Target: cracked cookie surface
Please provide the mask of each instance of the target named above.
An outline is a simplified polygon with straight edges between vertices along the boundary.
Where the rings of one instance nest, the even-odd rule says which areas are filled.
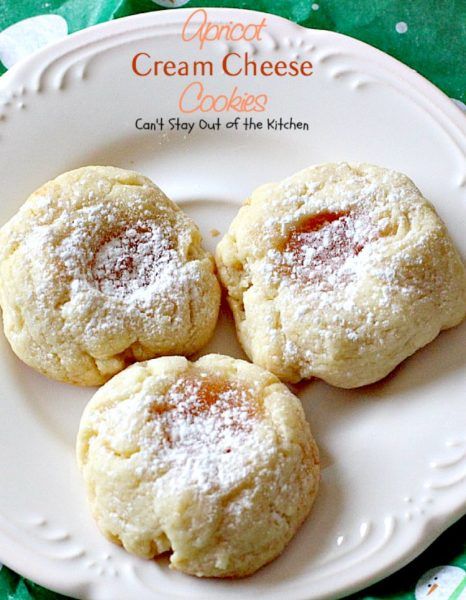
[[[304,170],[280,182],[259,187],[244,204],[217,248],[216,257],[219,275],[227,291],[239,338],[245,351],[253,362],[271,371],[285,381],[296,382],[304,378],[318,377],[337,387],[351,388],[371,383],[384,377],[403,360],[436,337],[441,330],[457,325],[466,315],[466,271],[444,225],[432,206],[408,177],[400,173],[372,165],[339,163],[319,165]]]
[[[135,172],[109,167],[85,167],[64,174],[47,183],[31,195],[15,216],[0,231],[0,299],[6,336],[16,354],[26,363],[51,378],[79,385],[99,385],[132,362],[167,354],[192,354],[205,344],[213,332],[217,320],[220,294],[212,257],[201,247],[201,237],[197,226],[147,178]]]
[[[274,375],[252,364],[221,355],[207,355],[192,363],[182,357],[164,357],[131,366],[100,388],[84,411],[78,435],[77,450],[78,462],[84,478],[92,511],[101,531],[111,540],[122,545],[131,553],[148,558],[170,551],[170,566],[190,574],[211,577],[238,577],[250,574],[280,554],[309,512],[318,488],[319,474],[318,452],[300,402]]]

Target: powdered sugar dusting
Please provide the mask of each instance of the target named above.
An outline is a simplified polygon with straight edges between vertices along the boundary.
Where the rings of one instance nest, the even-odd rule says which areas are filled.
[[[250,259],[245,263],[246,279],[261,292],[247,291],[251,299],[258,294],[266,297],[261,317],[270,345],[296,378],[297,368],[303,377],[318,373],[320,366],[325,370],[324,357],[332,357],[340,351],[354,357],[363,352],[366,344],[374,348],[382,345],[382,337],[375,338],[373,332],[393,330],[392,321],[406,309],[405,304],[409,299],[420,306],[432,302],[433,290],[442,290],[442,274],[417,268],[417,261],[430,262],[425,248],[430,244],[431,233],[423,230],[422,221],[425,202],[417,189],[406,177],[391,171],[368,167],[353,167],[339,165],[325,173],[325,182],[316,169],[316,182],[299,175],[279,183],[279,192],[267,200],[267,210],[260,237]]]
[[[127,214],[110,203],[89,199],[94,203],[69,211],[63,208],[58,214],[53,205],[48,211],[46,197],[42,204],[45,209],[37,219],[37,226],[22,241],[26,257],[35,260],[38,255],[43,257],[41,275],[35,285],[35,301],[44,311],[57,306],[56,296],[60,293],[66,302],[67,312],[91,314],[98,310],[105,298],[124,302],[130,310],[144,310],[148,317],[158,316],[163,319],[167,310],[173,312],[173,306],[182,303],[185,296],[201,301],[196,295],[202,267],[198,260],[185,260],[180,253],[180,248],[190,245],[191,229],[185,225],[174,231],[166,206],[157,206],[158,215],[144,207],[145,200],[135,193],[130,201],[132,212]],[[106,325],[106,317],[101,315],[95,326],[104,329]],[[127,312],[126,319],[132,315]]]
[[[168,494],[182,489],[193,488],[202,493],[212,494],[228,492],[235,486],[243,483],[258,460],[267,462],[268,456],[274,454],[273,439],[267,431],[261,418],[262,408],[254,387],[225,380],[206,372],[195,376],[183,377],[171,386],[166,393],[158,395],[142,394],[136,407],[133,401],[123,402],[115,408],[106,423],[109,437],[118,443],[116,429],[123,436],[133,437],[136,429],[139,446],[136,471],[140,478],[150,474],[161,494]],[[126,422],[125,431],[119,425]]]
[[[165,277],[175,278],[178,266],[177,254],[170,246],[169,240],[161,228],[155,224],[149,227],[141,222],[137,222],[113,237],[104,242],[94,255],[90,265],[93,278],[99,290],[106,294],[124,297],[155,283],[157,279]]]
[[[376,239],[376,233],[370,219],[362,215],[351,213],[323,213],[306,219],[291,231],[281,254],[280,261],[283,267],[282,271],[293,280],[306,284],[313,283],[326,283],[329,288],[344,280],[347,283],[350,274],[344,266],[348,259],[357,256],[367,243]]]
[[[10,285],[4,306],[10,307],[11,315],[21,315],[10,338],[12,345],[20,338],[21,356],[27,363],[53,378],[88,385],[100,384],[130,363],[164,355],[190,355],[204,345],[212,333],[218,314],[220,290],[214,273],[212,256],[202,248],[200,233],[194,222],[147,179],[135,173],[110,167],[85,167],[61,176],[34,192],[19,211],[1,230],[0,263],[14,270],[14,285]]]
[[[331,346],[337,338],[342,337],[354,342],[365,337],[369,327],[375,323],[376,315],[359,303],[361,282],[372,272],[384,270],[385,284],[376,290],[370,302],[384,310],[398,311],[398,307],[392,304],[392,290],[395,285],[396,272],[390,277],[390,264],[385,264],[382,269],[379,257],[379,246],[387,232],[387,219],[379,215],[375,206],[370,212],[361,206],[353,210],[346,208],[336,212],[323,211],[308,217],[294,218],[298,225],[292,225],[281,247],[268,250],[265,260],[257,267],[267,283],[277,289],[276,311],[286,315],[281,331],[276,330],[273,322],[277,317],[270,315],[270,338],[286,333],[282,347],[284,359],[290,363],[301,364],[303,360],[315,365],[324,348]],[[287,327],[297,322],[305,322],[317,332],[316,349],[303,349],[297,340],[286,338]],[[364,253],[366,246],[371,249]]]
[[[205,378],[196,380],[181,381],[173,386],[164,400],[173,405],[171,409],[161,414],[154,424],[154,433],[157,441],[158,451],[157,460],[165,463],[169,470],[162,485],[166,485],[169,478],[171,488],[195,486],[200,491],[209,493],[229,491],[234,485],[241,483],[247,475],[249,462],[254,459],[254,455],[267,450],[267,446],[257,434],[254,426],[257,422],[257,415],[254,410],[252,390],[233,383],[224,383]]]
[[[65,187],[59,196],[54,187],[50,193],[46,187],[21,209],[11,222],[8,242],[0,251],[5,257],[14,254],[24,273],[26,301],[31,313],[41,315],[42,340],[51,339],[50,345],[41,342],[41,360],[62,377],[69,371],[74,379],[79,379],[74,370],[89,373],[86,378],[94,380],[118,371],[127,363],[164,354],[191,354],[204,342],[216,319],[218,288],[210,256],[201,248],[199,232],[193,222],[159,191],[146,184],[124,186],[119,197],[117,185],[90,169],[90,175],[84,172],[79,181]]]

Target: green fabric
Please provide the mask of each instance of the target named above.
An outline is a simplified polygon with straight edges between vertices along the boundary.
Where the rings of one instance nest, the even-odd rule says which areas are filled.
[[[317,0],[314,4],[309,0],[224,0],[217,2],[189,1],[185,7],[217,6],[253,9],[280,15],[307,27],[337,31],[364,41],[390,54],[415,69],[453,98],[466,102],[466,71],[464,64],[466,45],[466,0],[359,0],[355,2],[347,0]],[[70,33],[98,23],[132,14],[163,9],[151,0],[98,0],[91,2],[80,0],[49,0],[45,2],[34,0],[0,0],[0,31],[22,19],[43,14],[57,14],[66,19]],[[443,565],[452,565],[466,570],[466,516],[441,536],[428,550],[402,570],[365,591],[352,596],[350,600],[415,600],[414,589],[419,578],[430,569]],[[49,591],[3,567],[0,572],[0,600],[64,600],[62,596]],[[450,591],[449,599],[458,598],[465,590],[458,587]],[[406,23],[408,28],[405,33],[398,33],[396,23]],[[7,70],[0,62],[0,74]]]
[[[66,600],[66,597],[50,591],[28,580],[23,578],[4,566],[0,572],[0,600]]]

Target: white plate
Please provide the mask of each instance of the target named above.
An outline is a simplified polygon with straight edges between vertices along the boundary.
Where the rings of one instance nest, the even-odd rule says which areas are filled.
[[[256,59],[309,57],[316,70],[311,78],[205,78],[205,85],[218,93],[237,85],[240,91],[270,94],[268,116],[292,117],[310,122],[310,131],[287,131],[163,133],[136,131],[135,119],[177,116],[177,97],[187,82],[182,78],[136,77],[130,70],[130,59],[137,51],[172,60],[200,58],[194,45],[180,42],[180,30],[189,10],[140,15],[102,25],[71,36],[16,66],[0,80],[0,92],[4,101],[0,125],[1,223],[11,216],[33,189],[60,172],[86,164],[108,164],[137,169],[151,177],[201,225],[207,247],[213,248],[212,227],[225,232],[242,199],[258,184],[282,178],[312,163],[343,160],[367,161],[407,172],[436,206],[464,255],[466,213],[465,120],[456,107],[439,91],[408,68],[367,45],[330,32],[307,30],[269,15],[263,42],[248,46]],[[345,392],[315,381],[298,389],[322,452],[323,474],[321,491],[312,514],[283,555],[254,576],[240,581],[199,580],[168,570],[166,562],[138,560],[101,538],[89,514],[74,459],[73,447],[80,414],[92,391],[53,383],[21,364],[1,337],[0,472],[0,560],[43,585],[74,596],[103,600],[143,600],[147,598],[241,599],[257,597],[297,599],[334,598],[356,590],[396,570],[415,556],[466,510],[466,421],[464,369],[465,326],[441,334],[434,342],[401,365],[384,382],[359,390]],[[215,339],[205,350],[242,356],[229,317],[223,314]],[[208,9],[213,21],[260,21],[259,13]],[[206,45],[201,57],[217,62],[226,51],[226,43]],[[237,44],[241,52],[248,49],[244,42]],[[236,115],[220,115],[222,122]]]

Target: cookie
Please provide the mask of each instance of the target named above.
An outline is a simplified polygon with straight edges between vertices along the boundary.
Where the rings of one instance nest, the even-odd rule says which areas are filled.
[[[5,333],[15,353],[27,364],[53,379],[80,385],[100,385],[129,364],[161,355],[190,355],[204,345],[212,334],[218,315],[220,294],[212,256],[201,247],[201,235],[196,225],[148,179],[137,173],[111,167],[85,167],[61,175],[33,193],[19,211],[0,231],[0,297]]]
[[[404,359],[434,339],[440,331],[457,325],[466,315],[466,271],[443,223],[431,205],[406,175],[372,165],[340,163],[310,167],[279,183],[265,185],[255,190],[240,210],[217,249],[216,258],[220,277],[227,290],[239,338],[245,351],[253,362],[271,371],[285,381],[293,382],[316,376],[337,387],[353,388],[374,382],[384,377]]]
[[[77,454],[93,514],[101,531],[111,540],[124,546],[126,550],[140,557],[150,558],[169,551],[171,567],[199,577],[238,577],[250,574],[280,554],[309,512],[318,488],[319,471],[318,452],[299,400],[272,374],[247,362],[220,355],[207,355],[192,363],[182,357],[164,357],[131,366],[100,388],[84,411],[78,435]]]

